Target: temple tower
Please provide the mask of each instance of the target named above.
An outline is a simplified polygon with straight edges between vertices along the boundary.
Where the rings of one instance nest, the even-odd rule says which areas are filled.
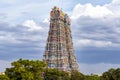
[[[47,63],[49,68],[56,68],[64,71],[79,70],[78,66],[74,52],[73,44],[72,39],[70,25],[70,19],[67,14],[66,14],[61,10],[57,7],[54,7],[50,13],[50,28],[48,34],[47,42],[44,55],[43,54],[44,58],[43,61]]]

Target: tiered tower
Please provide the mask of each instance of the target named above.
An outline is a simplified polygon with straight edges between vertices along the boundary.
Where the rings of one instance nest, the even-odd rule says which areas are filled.
[[[70,19],[67,14],[66,14],[61,10],[57,7],[54,7],[50,13],[50,29],[48,35],[46,47],[45,52],[43,56],[44,56],[44,59],[43,60],[47,63],[49,68],[56,68],[64,71],[79,70],[78,65],[76,61],[76,58],[74,52],[72,39],[70,27]]]

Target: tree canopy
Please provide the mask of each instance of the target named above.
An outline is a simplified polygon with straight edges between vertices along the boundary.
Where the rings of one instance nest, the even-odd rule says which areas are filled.
[[[12,80],[42,80],[42,71],[43,73],[45,66],[46,68],[46,64],[44,62],[37,60],[26,60],[18,59],[20,60],[11,63],[12,65],[12,67],[11,68],[7,68],[5,72],[6,75]]]
[[[93,74],[89,75],[85,75],[79,72],[80,71],[75,71],[67,72],[56,69],[51,69],[46,67],[48,66],[42,61],[38,60],[26,60],[20,59],[11,63],[12,67],[10,68],[6,68],[5,75],[0,75],[0,80],[120,80],[120,68],[115,69],[111,69],[105,72],[100,76]]]
[[[101,80],[120,80],[120,68],[114,69],[113,68],[103,73],[101,77]]]
[[[44,73],[44,80],[70,80],[70,77],[68,73],[67,72],[56,69],[46,69],[46,71]]]
[[[4,75],[0,75],[0,80],[10,80],[8,76]]]

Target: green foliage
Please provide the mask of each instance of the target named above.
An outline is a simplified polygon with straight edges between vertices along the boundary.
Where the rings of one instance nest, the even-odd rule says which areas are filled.
[[[55,69],[46,69],[44,73],[44,80],[70,80],[70,76],[69,75],[67,72]]]
[[[120,80],[120,68],[116,69],[111,69],[106,72],[103,73],[101,77],[101,80]]]
[[[84,78],[85,78],[83,74],[77,71],[72,71],[71,74],[71,80],[84,80]]]
[[[109,71],[103,73],[101,77],[101,80],[114,80],[112,76],[114,71],[116,71],[114,69],[110,69]]]
[[[71,74],[71,80],[100,80],[100,76],[92,74],[90,75],[85,75],[77,71],[73,71]]]
[[[0,80],[11,80],[5,75],[0,75]]]
[[[29,61],[31,60],[26,60],[18,59],[20,60],[11,63],[12,65],[12,67],[11,68],[7,68],[5,72],[6,75],[12,80],[42,80],[42,75],[41,75],[44,69],[45,66],[46,68],[46,64],[44,62],[37,60],[32,61],[34,60]]]
[[[90,75],[86,75],[84,80],[100,80],[100,76],[92,74]]]
[[[77,71],[72,71],[70,75],[68,72],[67,72],[56,69],[50,69],[46,68],[47,66],[44,62],[37,60],[26,60],[18,59],[20,60],[11,63],[12,67],[11,68],[7,68],[5,72],[5,75],[0,75],[0,80],[120,80],[120,68],[116,69],[111,69],[103,73],[102,76],[95,75],[93,74],[89,75],[85,75]]]
[[[120,68],[116,69],[113,73],[113,79],[116,80],[120,80]]]

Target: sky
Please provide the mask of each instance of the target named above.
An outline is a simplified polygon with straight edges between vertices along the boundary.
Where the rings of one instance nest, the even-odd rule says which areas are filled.
[[[71,25],[72,37],[74,45],[75,54],[77,58],[77,61],[79,65],[80,71],[85,74],[90,74],[92,73],[97,74],[101,74],[111,68],[119,68],[120,66],[120,36],[119,38],[120,32],[120,1],[118,0],[0,0],[0,72],[4,72],[6,67],[10,67],[10,63],[19,59],[20,58],[38,60],[36,59],[42,60],[43,54],[45,50],[46,42],[48,34],[49,28],[49,13],[54,6],[58,6],[61,9],[66,13],[68,14],[71,20]]]

